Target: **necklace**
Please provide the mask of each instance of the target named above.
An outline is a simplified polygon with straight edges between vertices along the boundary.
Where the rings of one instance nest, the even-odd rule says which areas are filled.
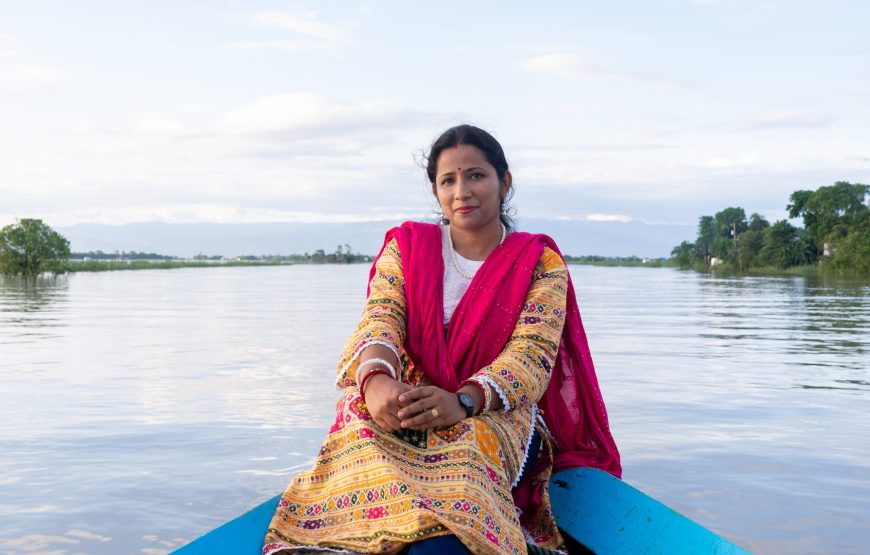
[[[457,258],[457,254],[454,248],[450,227],[448,224],[448,235],[451,259],[455,269],[459,275],[468,281],[472,280],[474,276],[464,273],[460,267]],[[500,224],[502,229],[502,234],[499,245],[503,243],[506,237],[506,229],[504,224]]]

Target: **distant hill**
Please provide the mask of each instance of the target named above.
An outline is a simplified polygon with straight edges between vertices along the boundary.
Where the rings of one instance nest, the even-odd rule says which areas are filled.
[[[349,244],[354,252],[376,254],[381,245],[385,231],[400,222],[377,221],[352,223],[273,223],[251,224],[179,223],[144,222],[113,226],[98,224],[78,224],[57,229],[71,241],[71,250],[81,252],[101,250],[107,252],[136,250],[190,258],[198,254],[232,256],[245,255],[311,253],[318,249],[333,253],[338,245]],[[694,236],[695,225],[652,225],[639,222],[601,222],[528,219],[519,221],[518,229],[546,233],[552,236],[566,255],[640,256],[654,258],[668,256],[675,245]]]

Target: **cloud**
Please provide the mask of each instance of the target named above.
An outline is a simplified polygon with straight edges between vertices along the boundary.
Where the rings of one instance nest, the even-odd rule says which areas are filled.
[[[280,134],[305,133],[309,134],[313,131],[340,128],[364,127],[368,129],[387,126],[394,126],[406,123],[409,118],[413,119],[415,114],[398,103],[383,100],[353,102],[341,101],[310,93],[289,93],[260,98],[253,103],[230,111],[223,117],[220,126],[223,131],[232,134]]]
[[[278,50],[292,52],[298,52],[318,50],[325,48],[327,45],[324,41],[312,40],[273,40],[255,41],[241,40],[227,43],[222,48],[226,50],[247,51]]]
[[[21,85],[52,83],[64,80],[69,76],[69,72],[53,67],[31,62],[23,58],[20,51],[16,47],[16,39],[13,35],[0,33],[0,85],[12,86]]]
[[[17,56],[18,52],[15,47],[16,39],[13,35],[5,33],[0,33],[0,58],[7,57]]]
[[[59,69],[43,66],[28,64],[17,64],[6,67],[0,66],[0,84],[5,85],[19,85],[51,83],[61,81],[67,78],[68,73]]]
[[[771,113],[763,114],[756,119],[736,126],[737,130],[751,131],[760,130],[799,128],[810,129],[818,129],[830,127],[837,119],[836,116],[829,114],[805,112],[775,112]]]
[[[620,222],[625,223],[630,222],[634,219],[629,216],[621,214],[608,214],[596,213],[586,215],[584,219],[587,221],[602,222]]]
[[[272,11],[258,13],[253,16],[253,22],[261,26],[284,29],[306,36],[324,41],[337,42],[346,40],[349,35],[347,26],[331,24],[317,21],[315,12],[308,12],[296,13]]]
[[[571,78],[607,80],[619,80],[655,84],[678,85],[677,81],[659,75],[615,68],[599,64],[572,53],[556,52],[523,59],[517,63],[518,67],[526,71],[553,75]]]
[[[578,216],[568,216],[564,215],[553,218],[560,221],[577,221],[600,222],[613,222],[626,223],[636,221],[631,216],[620,214],[596,213],[589,214]]]

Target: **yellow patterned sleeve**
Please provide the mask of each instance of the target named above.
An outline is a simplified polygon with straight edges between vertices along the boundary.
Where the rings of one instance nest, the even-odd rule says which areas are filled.
[[[406,305],[401,260],[397,243],[394,238],[386,245],[376,263],[376,271],[369,284],[369,295],[366,301],[361,319],[356,329],[347,341],[340,357],[338,368],[337,386],[341,388],[356,385],[356,371],[359,364],[359,355],[366,346],[373,344],[383,345],[391,349],[401,362],[400,349],[404,342],[406,331]],[[402,375],[402,368],[396,367],[397,374]]]
[[[546,248],[537,264],[530,288],[510,339],[500,354],[493,362],[476,373],[472,378],[479,383],[489,385],[501,398],[504,410],[510,410],[519,406],[529,406],[541,398],[546,389],[557,353],[564,325],[568,282],[568,270],[562,258],[550,248]]]

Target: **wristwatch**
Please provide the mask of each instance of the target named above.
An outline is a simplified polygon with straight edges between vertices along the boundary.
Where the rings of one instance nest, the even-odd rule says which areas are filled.
[[[459,392],[455,395],[457,395],[458,401],[460,405],[466,412],[466,416],[470,418],[474,415],[475,407],[474,399],[470,394],[463,392]]]

